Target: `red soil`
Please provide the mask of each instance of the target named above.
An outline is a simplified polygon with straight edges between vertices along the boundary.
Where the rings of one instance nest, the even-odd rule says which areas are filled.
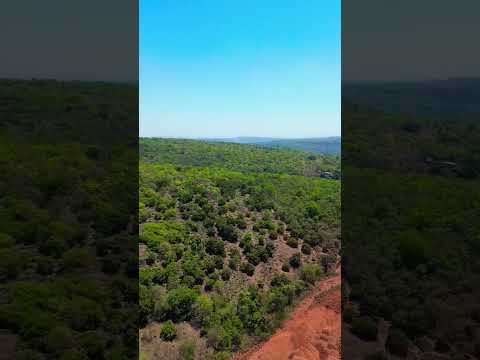
[[[339,285],[341,284],[340,268],[338,268],[335,276],[319,282],[315,288],[297,307],[289,320],[267,341],[234,358],[236,360],[336,360],[340,358],[341,314],[341,290]]]

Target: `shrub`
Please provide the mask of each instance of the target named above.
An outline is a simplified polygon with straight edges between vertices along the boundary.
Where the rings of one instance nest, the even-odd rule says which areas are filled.
[[[177,332],[176,328],[174,324],[171,320],[167,320],[162,327],[160,334],[161,339],[165,341],[172,341],[176,338],[177,334]]]
[[[195,354],[196,346],[194,342],[192,341],[186,341],[181,344],[181,345],[179,349],[180,355],[182,360],[194,360],[195,358]]]
[[[221,275],[222,280],[227,281],[230,279],[231,275],[231,270],[227,268],[222,270]]]
[[[155,253],[150,251],[148,251],[146,259],[146,264],[150,266],[154,264],[156,260],[157,257]]]
[[[312,284],[314,283],[322,276],[323,272],[322,267],[316,264],[306,264],[301,268],[300,273],[300,278],[306,282]]]
[[[286,241],[287,245],[293,248],[298,248],[298,239],[293,237],[291,237]]]
[[[286,275],[282,274],[278,275],[275,275],[272,279],[270,283],[271,287],[282,287],[280,286],[286,285],[290,283],[290,281]]]
[[[375,322],[369,318],[365,317],[361,317],[353,320],[352,323],[352,332],[361,339],[367,341],[377,341],[378,331],[377,326]]]
[[[195,303],[192,308],[192,323],[197,326],[202,327],[206,327],[209,323],[211,321],[212,315],[214,311],[214,303],[208,295],[200,295],[197,299]]]
[[[237,270],[240,262],[240,258],[238,257],[234,257],[229,260],[229,265],[230,269],[235,270]]]
[[[226,222],[223,219],[218,221],[216,225],[218,230],[219,235],[225,240],[231,242],[237,242],[238,240],[238,236],[236,231],[234,227]]]
[[[291,267],[295,268],[299,268],[301,264],[301,257],[299,253],[292,255],[290,259],[289,258],[289,263]]]
[[[211,255],[225,256],[224,242],[222,240],[213,238],[209,238],[206,242],[206,251]]]
[[[205,291],[208,292],[212,291],[214,285],[216,280],[214,279],[208,278],[205,283],[204,288]]]
[[[172,290],[168,293],[167,302],[169,310],[169,317],[178,321],[184,321],[189,319],[191,315],[192,306],[197,298],[197,294],[191,289],[185,287],[181,287]]]
[[[282,266],[282,271],[287,272],[291,271],[290,270],[290,267],[288,263],[284,263]]]
[[[251,251],[253,247],[253,237],[251,233],[247,233],[240,242],[240,247],[243,249],[244,253],[247,253]]]
[[[257,251],[254,251],[247,254],[246,257],[249,263],[250,263],[254,266],[258,265],[261,261],[261,260]]]
[[[335,255],[328,255],[321,258],[322,266],[324,267],[324,271],[327,272],[329,272],[336,263],[337,259]]]
[[[221,270],[223,268],[224,262],[223,258],[222,257],[217,255],[218,256],[214,256],[213,261],[214,259],[214,264],[216,269]]]
[[[254,274],[255,270],[255,266],[247,262],[243,262],[240,267],[240,271],[248,275],[248,276],[252,276]]]
[[[310,255],[312,250],[310,245],[307,244],[303,244],[301,248],[301,252],[306,255]]]
[[[267,242],[265,249],[266,252],[268,257],[272,257],[275,249],[275,246],[273,242],[269,241],[270,242]]]

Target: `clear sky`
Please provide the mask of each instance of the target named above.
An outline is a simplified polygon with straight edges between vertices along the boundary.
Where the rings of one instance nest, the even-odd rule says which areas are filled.
[[[275,137],[308,137],[340,135],[341,26],[340,13],[340,0],[319,1],[315,0],[141,0],[140,5],[140,136],[199,138],[206,137],[262,136]]]

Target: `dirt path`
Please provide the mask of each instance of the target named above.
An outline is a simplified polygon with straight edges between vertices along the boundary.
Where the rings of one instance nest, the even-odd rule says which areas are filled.
[[[335,275],[318,283],[314,290],[299,304],[288,321],[270,339],[242,354],[237,355],[233,360],[336,360],[340,358],[341,315],[340,311],[341,301],[341,279],[339,266]]]

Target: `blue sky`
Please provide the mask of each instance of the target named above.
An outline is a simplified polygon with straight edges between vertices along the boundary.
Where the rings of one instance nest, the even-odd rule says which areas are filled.
[[[307,137],[340,135],[340,80],[341,76],[340,13],[340,0],[317,1],[313,0],[141,0],[140,5],[140,136],[149,136],[198,138],[205,137],[263,136],[274,137]]]

